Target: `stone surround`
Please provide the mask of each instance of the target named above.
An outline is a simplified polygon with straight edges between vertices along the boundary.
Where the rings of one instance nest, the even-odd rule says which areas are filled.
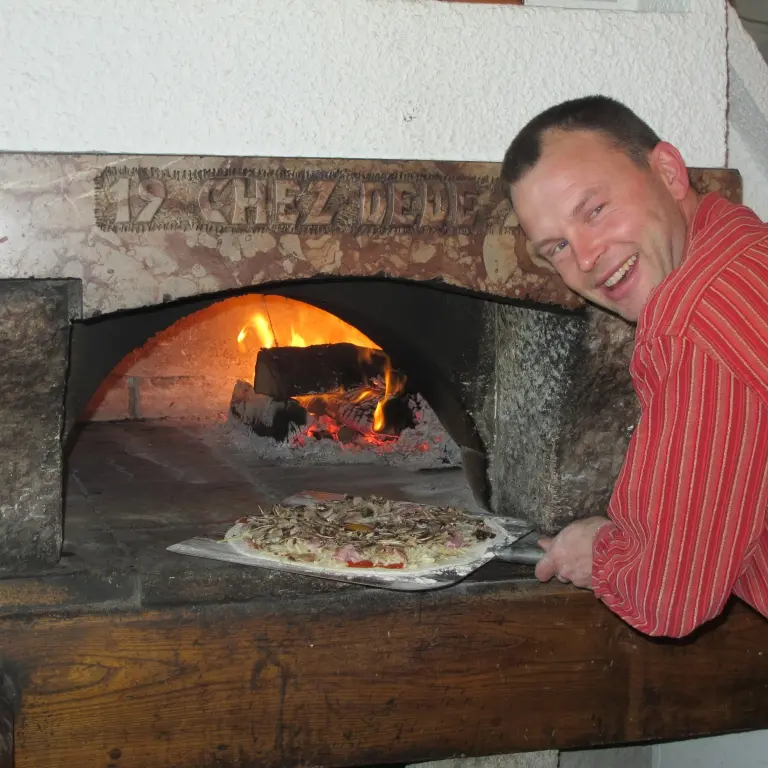
[[[84,317],[254,286],[321,277],[391,277],[479,293],[498,298],[526,300],[578,309],[583,302],[567,289],[549,265],[533,255],[513,212],[496,163],[161,156],[73,155],[0,153],[0,277],[75,278],[83,281]],[[694,170],[693,175],[700,188],[719,189],[730,198],[739,193],[739,174],[720,170]]]

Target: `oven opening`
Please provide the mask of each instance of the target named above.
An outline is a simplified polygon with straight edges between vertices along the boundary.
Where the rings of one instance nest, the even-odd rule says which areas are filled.
[[[191,421],[208,424],[217,432],[262,457],[297,462],[370,462],[380,458],[417,468],[461,465],[460,451],[429,404],[403,369],[395,367],[386,351],[370,337],[332,313],[303,301],[273,294],[248,294],[224,299],[175,321],[125,356],[107,376],[84,410],[85,421]]]

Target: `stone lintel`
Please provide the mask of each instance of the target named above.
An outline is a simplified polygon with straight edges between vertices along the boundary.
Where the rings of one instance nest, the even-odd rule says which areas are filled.
[[[266,284],[326,277],[386,277],[427,283],[494,297],[532,301],[574,309],[583,306],[580,298],[568,290],[550,266],[532,252],[514,214],[498,163],[229,157],[18,154],[0,152],[0,278],[82,278],[85,317]],[[691,176],[701,189],[717,188],[734,200],[740,195],[740,177],[734,171],[694,169]]]

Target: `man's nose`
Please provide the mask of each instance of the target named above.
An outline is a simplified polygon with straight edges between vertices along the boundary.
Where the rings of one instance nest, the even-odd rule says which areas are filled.
[[[603,251],[603,248],[596,238],[588,235],[581,235],[573,247],[576,261],[580,269],[584,272],[590,272]]]

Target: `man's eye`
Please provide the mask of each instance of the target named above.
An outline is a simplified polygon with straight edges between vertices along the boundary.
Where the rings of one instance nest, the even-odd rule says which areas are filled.
[[[568,244],[567,240],[562,240],[555,245],[551,252],[552,256],[559,254]]]
[[[595,218],[595,216],[599,214],[604,207],[604,205],[599,205],[589,213],[589,219],[591,219]]]

